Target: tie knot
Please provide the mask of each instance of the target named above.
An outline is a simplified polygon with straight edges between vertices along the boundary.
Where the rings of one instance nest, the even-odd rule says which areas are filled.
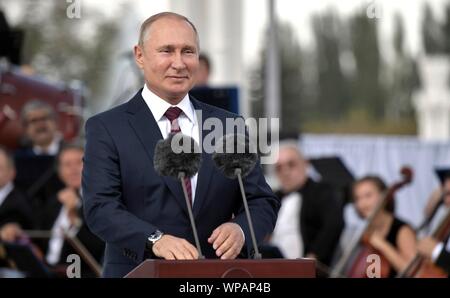
[[[171,107],[167,109],[167,110],[164,114],[171,123],[173,122],[173,120],[177,119],[180,115],[182,111],[179,107]]]
[[[172,122],[176,119],[178,118],[182,111],[180,108],[176,107],[171,107],[169,108],[168,108],[164,115],[168,118],[170,122]]]

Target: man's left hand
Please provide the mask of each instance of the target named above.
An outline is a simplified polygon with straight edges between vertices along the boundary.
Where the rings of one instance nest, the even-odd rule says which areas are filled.
[[[244,244],[244,238],[243,233],[239,225],[235,223],[224,223],[215,229],[209,238],[208,237],[208,242],[214,246],[212,247],[216,250],[216,255],[222,259],[234,259],[238,256],[241,251]]]

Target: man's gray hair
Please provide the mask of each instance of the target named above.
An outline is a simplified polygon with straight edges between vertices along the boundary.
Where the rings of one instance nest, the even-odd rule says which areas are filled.
[[[25,104],[22,109],[21,112],[21,119],[23,123],[26,123],[28,113],[38,110],[47,110],[49,114],[49,115],[52,119],[56,119],[56,114],[54,108],[49,104],[38,99],[33,99]]]
[[[192,28],[196,36],[197,44],[198,49],[199,47],[199,39],[198,32],[194,24],[186,17],[182,15],[176,13],[170,12],[163,12],[156,14],[146,19],[142,24],[140,29],[138,45],[142,47],[144,44],[144,42],[147,38],[148,32],[152,23],[153,23],[159,19],[167,17],[169,18],[173,18],[187,22]]]
[[[290,149],[296,152],[298,155],[300,159],[306,160],[302,152],[301,152],[298,140],[294,139],[286,139],[284,140],[279,142],[278,146],[278,150],[285,149]]]

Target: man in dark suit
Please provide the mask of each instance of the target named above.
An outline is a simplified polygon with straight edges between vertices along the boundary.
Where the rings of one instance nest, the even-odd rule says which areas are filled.
[[[44,215],[44,210],[49,201],[63,185],[56,172],[55,159],[60,150],[63,145],[63,140],[58,128],[56,114],[52,106],[40,100],[35,99],[26,103],[22,109],[21,114],[21,119],[24,130],[24,145],[16,150],[14,156],[17,169],[17,175],[15,179],[15,185],[19,188],[26,192],[31,201],[33,209],[33,218],[36,229],[44,229],[41,225]]]
[[[309,257],[314,258],[324,264],[329,265],[344,225],[342,213],[342,204],[331,187],[323,183],[312,180],[307,174],[308,163],[299,151],[296,142],[286,141],[280,145],[278,159],[275,165],[277,175],[281,189],[276,193],[281,200],[281,207],[277,224],[271,240],[272,244],[280,246],[286,257]],[[298,251],[290,251],[293,249]]]
[[[64,268],[68,265],[67,260],[67,256],[78,252],[69,241],[65,239],[64,233],[75,236],[86,249],[89,254],[100,264],[101,263],[104,250],[104,242],[92,233],[86,225],[81,203],[81,179],[83,164],[83,158],[84,150],[81,146],[75,145],[65,145],[61,150],[57,158],[57,163],[58,175],[64,184],[64,188],[57,193],[54,197],[50,199],[45,211],[44,221],[41,224],[43,229],[47,230],[51,230],[51,236],[45,248],[47,263],[58,268]],[[81,270],[81,277],[95,277],[96,272],[82,259]]]
[[[0,240],[7,241],[14,241],[22,229],[29,229],[32,225],[32,212],[28,201],[23,194],[14,187],[13,181],[15,174],[14,160],[4,148],[0,147]]]
[[[145,85],[129,102],[93,117],[86,122],[86,145],[82,184],[84,205],[87,222],[92,231],[106,242],[104,277],[123,277],[147,257],[180,260],[198,258],[190,225],[181,185],[177,179],[158,176],[153,167],[154,147],[159,140],[167,137],[170,132],[180,131],[198,141],[210,132],[202,128],[203,120],[213,117],[224,123],[227,118],[235,119],[235,115],[199,102],[189,96],[188,91],[194,86],[198,64],[199,41],[195,26],[185,17],[172,13],[161,13],[146,20],[141,27],[139,43],[134,49],[136,63],[144,71]],[[211,155],[203,151],[201,168],[195,176],[185,181],[193,206],[193,211],[203,252],[207,258],[234,259],[241,253],[249,255],[252,251],[251,240],[237,181],[226,178],[214,167]],[[257,240],[261,241],[274,228],[279,203],[264,179],[261,167],[258,163],[244,181]]]

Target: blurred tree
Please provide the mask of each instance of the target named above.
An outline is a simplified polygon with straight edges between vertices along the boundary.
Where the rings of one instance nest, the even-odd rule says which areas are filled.
[[[424,9],[424,18],[422,23],[422,27],[423,43],[426,53],[430,55],[437,54],[445,52],[445,39],[449,40],[448,34],[450,34],[450,31],[447,31],[447,37],[446,37],[442,29],[446,26],[450,26],[450,24],[446,25],[445,24],[443,28],[435,18],[429,3],[426,3]],[[448,7],[447,9],[447,16],[448,14]]]
[[[450,3],[448,3],[446,7],[446,18],[442,28],[443,28],[443,34],[445,38],[444,45],[444,52],[448,54],[450,54]]]
[[[302,74],[301,70],[302,62],[302,52],[300,46],[290,25],[286,24],[277,24],[277,31],[278,41],[279,46],[281,83],[281,116],[280,123],[283,131],[296,132],[300,131],[300,124],[302,108],[302,99],[303,95],[302,90]],[[250,93],[252,100],[252,117],[264,117],[264,101],[265,61],[266,50],[263,49],[261,53],[261,61],[263,62],[250,73]]]
[[[386,117],[394,121],[402,119],[414,121],[415,117],[414,109],[412,103],[412,95],[415,90],[420,87],[420,79],[418,74],[417,63],[404,48],[404,30],[403,21],[400,15],[396,14],[394,17],[394,36],[393,43],[395,56],[392,63],[386,66],[385,72],[387,72],[385,84],[388,86],[388,93],[389,95],[386,107]]]
[[[353,76],[351,85],[353,102],[352,107],[358,109],[363,109],[368,112],[368,116],[374,119],[382,119],[384,116],[386,100],[386,91],[380,79],[382,68],[377,31],[377,18],[369,19],[364,12],[353,16],[350,20],[350,24],[351,44],[356,66],[355,76]]]
[[[81,80],[85,85],[90,93],[87,104],[92,105],[94,101],[99,99],[109,68],[112,51],[111,47],[118,30],[116,20],[109,20],[97,11],[87,6],[83,6],[82,14],[80,19],[71,19],[67,17],[66,11],[68,4],[64,1],[45,1],[39,2],[31,0],[26,0],[23,9],[24,13],[19,24],[25,31],[25,39],[23,51],[23,62],[31,65],[37,73],[54,80],[68,82],[72,80]]]
[[[344,75],[341,65],[342,43],[345,39],[345,29],[335,12],[331,11],[322,15],[314,16],[312,20],[313,31],[315,35],[316,45],[315,57],[317,73],[317,92],[316,109],[317,113],[309,113],[309,115],[326,119],[331,121],[341,119],[345,117],[351,103],[350,99],[348,79]]]

